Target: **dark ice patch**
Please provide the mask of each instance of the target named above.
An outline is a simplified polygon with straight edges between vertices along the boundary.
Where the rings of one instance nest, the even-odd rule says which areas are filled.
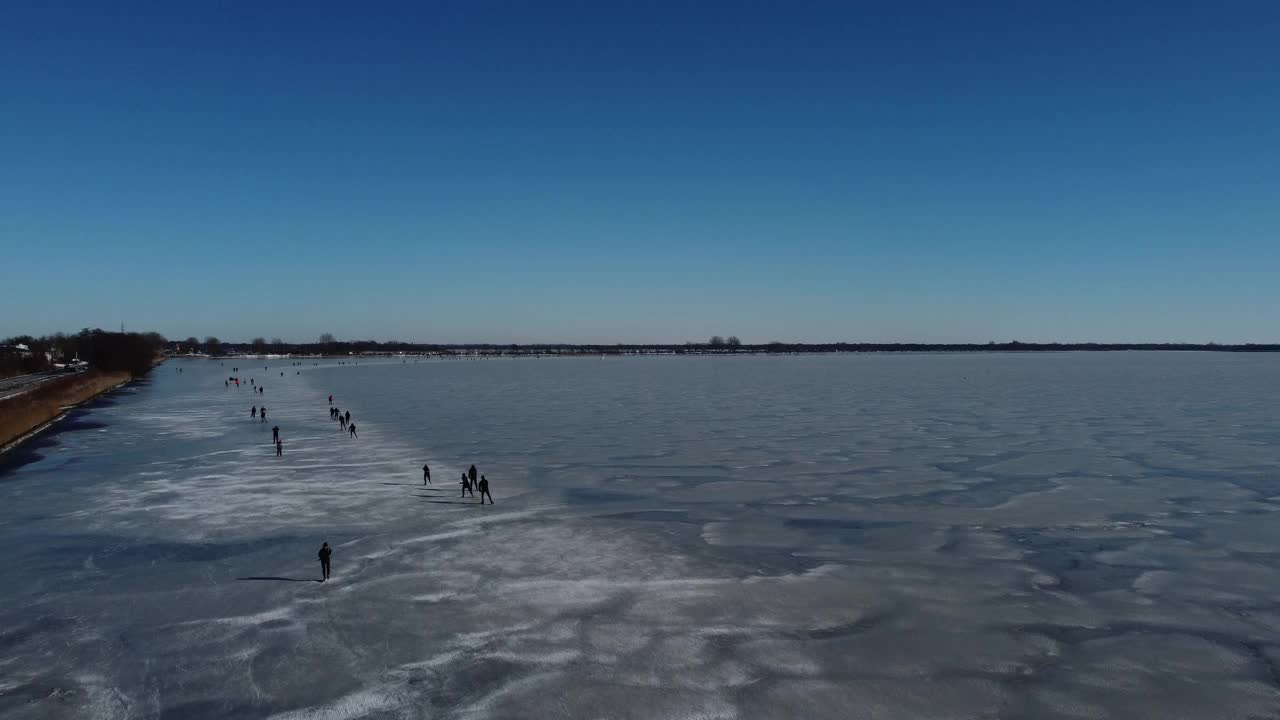
[[[600,519],[605,520],[611,519],[641,521],[686,523],[702,525],[705,520],[691,517],[688,512],[672,511],[650,510],[652,511],[638,511],[618,513],[596,516]]]
[[[212,543],[136,542],[113,536],[78,535],[74,536],[48,535],[34,535],[29,537],[32,562],[41,567],[29,569],[34,571],[60,575],[81,569],[87,557],[92,556],[94,565],[99,569],[109,571],[148,565],[157,561],[195,563],[220,561],[298,542],[297,538],[289,537],[267,538],[246,542]]]
[[[801,530],[825,540],[849,544],[860,544],[868,541],[871,533],[882,529],[904,527],[908,523],[898,522],[865,521],[846,519],[822,518],[794,518],[783,521],[785,527]]]
[[[56,433],[50,430],[26,441],[4,453],[0,453],[0,482],[17,479],[16,471],[24,466],[36,463],[46,458],[45,454],[38,451],[42,449],[57,446]]]
[[[1149,568],[1100,563],[1093,559],[1094,554],[1122,550],[1138,542],[1139,538],[1132,537],[1114,538],[1079,538],[1033,528],[1006,528],[1001,532],[1027,553],[1024,560],[1033,566],[1059,579],[1059,588],[1064,591],[1089,593],[1130,588],[1135,580]]]
[[[608,490],[601,490],[590,488],[571,488],[563,491],[564,496],[567,500],[590,503],[597,502],[620,502],[644,499],[641,495]]]
[[[889,617],[888,612],[869,615],[852,622],[831,626],[811,629],[803,634],[806,638],[819,640],[855,636],[866,632],[880,625]]]
[[[261,705],[257,706],[231,700],[221,701],[201,700],[182,703],[162,708],[159,715],[160,720],[200,720],[207,719],[264,717],[273,714],[267,706]]]
[[[513,662],[492,658],[484,658],[467,662],[463,661],[449,674],[443,677],[444,682],[427,694],[427,700],[433,706],[447,711],[451,711],[499,690],[506,683],[526,676],[527,667]]]
[[[35,637],[42,634],[50,634],[62,631],[75,625],[75,619],[44,615],[26,624],[11,630],[0,632],[0,651],[7,652]]]
[[[280,545],[294,542],[295,538],[269,538],[250,542],[226,543],[206,543],[196,544],[161,542],[119,545],[107,548],[94,555],[95,564],[102,569],[121,567],[157,560],[165,560],[177,562],[212,562],[248,554]]]
[[[107,427],[106,423],[85,419],[82,414],[77,413],[57,423],[55,426],[59,432],[72,432],[101,429]]]

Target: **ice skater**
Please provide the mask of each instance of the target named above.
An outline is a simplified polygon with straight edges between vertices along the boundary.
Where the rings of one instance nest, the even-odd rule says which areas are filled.
[[[474,497],[469,479],[465,471],[462,475],[461,483],[462,487],[462,493],[461,497],[465,497],[469,492]]]
[[[273,435],[273,442],[279,442],[279,427],[274,425],[272,429]]]
[[[429,467],[426,463],[422,468],[424,474],[423,479],[424,484],[431,484],[430,471]]]
[[[358,439],[358,436],[356,432],[356,425],[352,422],[349,427],[349,437],[353,437]]]
[[[276,451],[276,457],[282,457],[282,446],[283,448],[282,441],[277,437],[275,441]],[[483,496],[482,501],[483,503]]]
[[[264,424],[267,420],[267,415],[265,405],[259,410],[260,422]]]
[[[334,396],[331,393],[328,398],[330,405],[332,405]]]
[[[255,404],[251,409],[251,418],[256,418],[257,416],[257,407]]]
[[[345,412],[345,420],[348,425],[351,421],[351,414],[349,410]]]
[[[472,486],[475,487],[477,482],[477,470],[474,464],[469,467],[468,474]]]
[[[481,503],[479,504],[484,504],[485,497],[488,496],[490,505],[494,504],[492,496],[489,491],[489,485],[487,479],[481,474],[478,487]]]
[[[330,578],[331,568],[331,559],[332,551],[327,542],[324,542],[318,553],[322,569],[322,582]]]

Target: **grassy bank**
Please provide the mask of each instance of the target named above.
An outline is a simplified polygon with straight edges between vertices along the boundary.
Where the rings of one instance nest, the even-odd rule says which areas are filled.
[[[49,381],[24,394],[0,401],[0,448],[5,446],[59,416],[66,408],[86,401],[129,380],[130,373],[122,371],[110,372],[91,370],[86,372]]]

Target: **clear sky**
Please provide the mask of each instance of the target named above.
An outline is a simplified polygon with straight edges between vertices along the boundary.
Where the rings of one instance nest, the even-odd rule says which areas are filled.
[[[435,341],[682,341],[734,334],[746,341],[1280,341],[1280,2],[1262,2],[605,2],[56,2],[8,3],[0,32],[0,335],[125,326],[182,336],[374,339]]]

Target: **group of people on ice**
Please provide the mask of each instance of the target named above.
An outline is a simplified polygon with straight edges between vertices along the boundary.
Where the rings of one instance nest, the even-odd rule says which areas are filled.
[[[495,504],[489,490],[489,483],[482,474],[477,481],[477,469],[473,463],[467,471],[463,473],[461,478],[462,492],[461,496],[465,497],[469,494],[474,498],[478,492],[482,505],[487,496],[490,504]],[[429,465],[423,464],[423,485],[432,484]]]

